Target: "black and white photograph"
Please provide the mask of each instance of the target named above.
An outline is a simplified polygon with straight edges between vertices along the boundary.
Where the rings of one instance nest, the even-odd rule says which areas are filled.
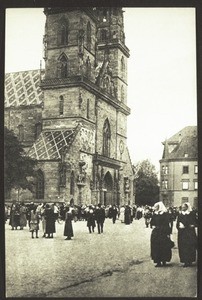
[[[5,10],[4,132],[4,172],[5,264],[5,298],[92,298],[117,297],[122,298],[163,297],[198,297],[198,291],[198,164],[197,83],[197,35],[195,7],[182,7],[60,6],[47,7],[10,7]]]

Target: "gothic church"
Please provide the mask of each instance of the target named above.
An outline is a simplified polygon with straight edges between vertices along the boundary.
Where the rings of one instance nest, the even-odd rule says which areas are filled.
[[[74,8],[44,8],[46,19],[44,41],[44,50],[45,70],[36,70],[6,74],[5,83],[5,125],[17,135],[28,155],[38,161],[33,193],[24,190],[20,196],[20,200],[40,202],[68,202],[73,198],[75,204],[101,203],[105,205],[114,204],[133,204],[134,200],[133,181],[133,171],[127,146],[127,116],[131,113],[127,103],[127,60],[129,56],[129,50],[125,44],[123,16],[122,8],[118,7],[102,8]],[[13,191],[11,195],[12,199],[16,196]]]

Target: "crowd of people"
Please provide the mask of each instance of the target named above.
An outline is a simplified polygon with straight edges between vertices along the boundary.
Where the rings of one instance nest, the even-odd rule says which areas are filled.
[[[73,230],[72,221],[86,221],[86,225],[90,234],[94,232],[96,227],[99,234],[103,233],[105,218],[111,219],[113,225],[118,220],[126,225],[130,225],[134,219],[137,220],[144,218],[146,227],[152,229],[150,242],[151,246],[151,258],[154,262],[156,267],[166,266],[166,263],[171,261],[172,255],[172,250],[174,243],[171,239],[174,221],[176,221],[178,247],[180,262],[184,263],[184,267],[192,266],[190,265],[196,261],[197,239],[195,228],[197,225],[197,210],[192,208],[188,202],[179,207],[172,207],[166,208],[162,201],[158,201],[153,207],[149,206],[139,206],[121,205],[123,206],[111,205],[105,206],[100,204],[94,205],[74,205],[72,200],[70,204],[60,203],[45,203],[37,204],[32,202],[27,204],[14,201],[11,206],[5,204],[5,221],[9,220],[9,224],[12,230],[22,229],[28,225],[31,233],[31,238],[39,238],[38,234],[40,221],[44,238],[53,238],[56,231],[55,223],[60,221],[64,222],[64,232],[65,240],[71,240],[74,235]]]

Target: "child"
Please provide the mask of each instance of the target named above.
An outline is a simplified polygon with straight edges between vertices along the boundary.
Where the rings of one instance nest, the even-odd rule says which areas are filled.
[[[32,236],[30,237],[34,238],[34,230],[36,233],[36,238],[38,238],[39,222],[39,217],[37,211],[36,213],[37,206],[35,205],[31,211],[30,224],[30,231],[32,234]]]

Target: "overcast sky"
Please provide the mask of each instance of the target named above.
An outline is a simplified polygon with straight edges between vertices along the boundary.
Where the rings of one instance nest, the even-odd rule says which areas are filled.
[[[196,75],[196,44],[195,21],[195,8],[124,8],[124,22],[127,47],[130,49],[130,57],[128,63],[128,105],[131,109],[131,114],[128,118],[128,145],[132,162],[135,163],[148,158],[159,171],[159,161],[162,156],[163,149],[162,142],[187,126],[197,125]],[[7,9],[6,18],[6,48],[5,71],[10,72],[39,69],[43,54],[43,39],[45,20],[43,9],[21,9]]]

